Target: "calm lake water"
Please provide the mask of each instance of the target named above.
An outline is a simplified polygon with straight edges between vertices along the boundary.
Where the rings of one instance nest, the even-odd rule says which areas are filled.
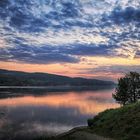
[[[44,92],[43,95],[37,96],[30,95],[25,93],[25,96],[19,96],[10,98],[8,97],[0,99],[0,135],[1,139],[7,139],[9,138],[16,139],[28,137],[46,135],[52,135],[64,132],[76,126],[87,125],[87,119],[94,116],[103,110],[111,108],[115,108],[119,106],[112,98],[112,94],[115,89],[111,89],[107,90],[84,91],[59,92]]]

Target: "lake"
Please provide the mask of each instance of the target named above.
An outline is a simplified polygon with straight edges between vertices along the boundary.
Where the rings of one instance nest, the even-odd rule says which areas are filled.
[[[73,128],[73,127],[87,125],[87,119],[92,117],[102,111],[106,109],[115,108],[119,106],[112,98],[112,94],[114,91],[114,89],[106,89],[102,90],[82,91],[77,91],[55,92],[48,92],[42,91],[43,93],[37,96],[37,92],[35,95],[29,94],[29,90],[27,93],[24,90],[24,97],[23,93],[15,96],[7,96],[3,98],[0,98],[0,139],[8,140],[10,138],[14,140],[17,139],[29,139],[40,136],[44,135],[48,136],[49,135],[53,135],[61,133],[69,130]]]

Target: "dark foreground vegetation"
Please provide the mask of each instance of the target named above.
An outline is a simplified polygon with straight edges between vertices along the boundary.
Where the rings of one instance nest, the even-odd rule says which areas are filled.
[[[88,125],[93,133],[99,134],[100,135],[109,137],[113,138],[117,140],[140,140],[140,102],[132,104],[116,109],[113,109],[107,110],[101,113],[100,113],[95,117],[93,119],[89,119],[88,121]]]

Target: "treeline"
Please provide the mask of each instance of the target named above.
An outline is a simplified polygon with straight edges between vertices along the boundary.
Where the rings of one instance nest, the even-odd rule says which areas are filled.
[[[94,79],[76,78],[72,78],[64,76],[57,75],[45,73],[30,73],[20,72],[14,71],[0,70],[0,86],[61,86],[65,85],[70,86],[82,86],[80,85],[89,86],[111,86],[115,84],[111,81],[105,81]]]

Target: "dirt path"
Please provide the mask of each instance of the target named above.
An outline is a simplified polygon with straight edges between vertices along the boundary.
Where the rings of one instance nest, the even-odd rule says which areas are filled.
[[[80,128],[75,128],[65,133],[59,135],[51,139],[54,140],[111,140],[113,139],[105,138],[104,138],[100,136],[94,134],[89,131],[87,131],[87,128],[79,127]]]

